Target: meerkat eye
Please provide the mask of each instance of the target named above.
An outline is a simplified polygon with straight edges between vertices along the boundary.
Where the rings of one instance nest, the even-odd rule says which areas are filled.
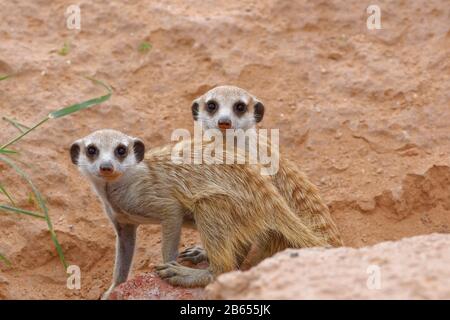
[[[90,146],[88,146],[86,150],[88,156],[92,157],[97,155],[98,153],[98,148],[92,145]]]
[[[245,103],[241,102],[237,102],[234,106],[234,111],[238,114],[242,114],[246,112],[247,111],[247,107]]]
[[[115,150],[115,152],[116,156],[122,158],[126,156],[127,155],[127,151],[128,151],[126,146],[122,145],[119,145]]]
[[[206,108],[209,113],[214,113],[218,108],[218,106],[216,102],[214,101],[210,101],[206,104]]]

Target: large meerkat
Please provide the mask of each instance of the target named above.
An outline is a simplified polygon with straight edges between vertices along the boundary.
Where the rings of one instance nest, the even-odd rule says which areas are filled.
[[[267,249],[280,251],[287,247],[300,248],[326,245],[325,241],[313,233],[289,207],[280,195],[269,177],[261,176],[259,165],[227,165],[191,164],[176,164],[172,157],[173,144],[150,150],[146,153],[143,141],[113,130],[99,130],[75,142],[70,147],[71,160],[89,180],[103,203],[105,211],[114,226],[117,235],[115,264],[112,285],[103,296],[105,300],[114,288],[127,279],[132,262],[136,238],[136,229],[140,224],[157,223],[162,224],[162,255],[164,264],[157,267],[158,274],[172,284],[190,287],[207,285],[216,275],[239,268],[252,243],[270,243]],[[177,256],[181,230],[184,221],[194,218],[202,243],[208,254],[209,268],[205,270],[188,268],[173,262]],[[199,157],[199,153],[193,152],[191,158]],[[178,143],[193,144],[192,140]],[[201,155],[207,144],[203,143]]]
[[[289,206],[303,221],[310,228],[330,246],[338,247],[343,245],[339,232],[330,214],[328,207],[323,201],[316,186],[310,182],[305,174],[301,172],[295,163],[283,157],[279,157],[279,170],[272,178],[274,184]],[[264,116],[265,108],[264,104],[257,98],[243,89],[235,86],[217,86],[194,100],[192,104],[192,114],[194,121],[201,124],[204,129],[219,129],[223,131],[229,129],[240,129],[244,130],[253,129],[261,122]],[[198,246],[194,246],[182,252],[179,257],[183,261],[190,261],[194,263],[198,263],[208,258],[205,250]],[[275,248],[271,249],[269,241],[264,245],[269,246],[261,252],[275,251],[278,244],[273,244]]]

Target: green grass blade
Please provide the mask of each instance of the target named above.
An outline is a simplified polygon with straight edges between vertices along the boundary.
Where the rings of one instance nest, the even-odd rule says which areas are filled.
[[[19,153],[13,150],[5,149],[4,149],[0,149],[0,154],[16,154]]]
[[[6,265],[11,266],[11,264],[9,260],[1,254],[0,255],[0,261],[3,261]]]
[[[4,194],[9,200],[11,203],[11,204],[15,206],[14,200],[13,200],[11,196],[3,186],[3,185],[0,184],[0,192]]]
[[[4,149],[9,146],[16,142],[35,129],[50,119],[49,118],[47,115],[47,117],[43,119],[32,127],[27,130],[19,135],[15,138],[10,141],[4,145],[0,147],[0,149]]]
[[[46,220],[46,217],[37,213],[27,210],[19,208],[6,205],[0,205],[0,210],[12,212],[19,214],[22,214],[31,216],[42,219]]]
[[[144,42],[146,41],[142,42],[141,42],[138,47],[138,51],[142,53],[146,53],[150,51],[152,49],[152,45],[148,42]]]
[[[60,245],[58,241],[55,233],[53,227],[48,211],[47,207],[43,198],[41,194],[29,177],[11,160],[7,158],[0,156],[0,161],[5,163],[16,171],[28,184],[31,188],[34,194],[39,206],[41,210],[44,214],[51,237],[54,244],[57,250],[60,260],[63,265],[66,270],[67,268],[67,264],[63,253]]]
[[[51,112],[49,115],[36,124],[7,143],[0,147],[0,149],[4,149],[9,146],[16,142],[35,129],[50,119],[54,119],[63,117],[70,114],[90,107],[98,104],[102,103],[110,98],[112,94],[112,89],[101,81],[91,78],[85,77],[97,84],[102,86],[108,90],[108,94],[95,98],[79,103],[66,107],[62,109]]]
[[[30,129],[30,128],[14,120],[10,119],[6,117],[1,118],[5,121],[6,121],[12,125],[16,128],[22,133],[26,132],[25,131]]]
[[[0,76],[0,81],[3,80],[4,80],[10,77],[10,75],[2,75],[4,76]]]
[[[64,44],[62,48],[58,51],[58,54],[62,56],[66,56],[70,51],[70,44],[68,42],[64,42]]]
[[[91,78],[87,78],[97,84],[102,86],[109,92],[105,95],[85,101],[84,102],[75,104],[56,111],[54,111],[49,114],[49,118],[54,119],[66,116],[73,113],[90,107],[94,105],[102,103],[106,101],[111,97],[112,93],[112,89],[101,81]]]
[[[61,246],[57,238],[55,231],[52,229],[51,231],[50,229],[51,238],[53,242],[61,262],[66,270],[67,270],[68,265],[66,261],[65,260],[64,254]]]

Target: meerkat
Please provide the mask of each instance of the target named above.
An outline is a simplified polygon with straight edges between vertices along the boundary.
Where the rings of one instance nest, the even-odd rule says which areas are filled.
[[[265,108],[264,104],[257,98],[243,89],[235,86],[217,86],[194,100],[191,107],[193,119],[205,129],[221,129],[225,136],[225,131],[229,129],[240,129],[244,130],[255,129],[257,124],[261,122],[264,116]],[[283,157],[279,157],[279,171],[271,177],[274,184],[289,206],[317,235],[325,240],[329,246],[337,247],[344,245],[336,225],[331,217],[328,207],[321,198],[317,187],[309,181],[306,175],[300,171],[295,163]],[[198,263],[207,259],[207,254],[204,249],[199,246],[194,246],[180,253],[179,257],[181,261],[187,261]],[[279,243],[274,243],[274,248],[270,249],[270,242],[265,242],[266,248],[260,251],[266,253],[275,251]]]
[[[201,123],[204,129],[219,129],[223,130],[230,129],[240,129],[247,130],[255,127],[257,123],[261,122],[264,116],[265,108],[262,102],[246,91],[238,87],[232,86],[219,86],[210,90],[203,95],[193,100],[191,109],[194,121]]]
[[[316,235],[294,214],[275,188],[270,178],[261,175],[257,165],[228,165],[194,164],[176,164],[171,156],[174,143],[145,152],[145,145],[141,140],[114,130],[100,130],[74,142],[70,149],[71,160],[89,180],[102,202],[107,216],[111,221],[116,233],[116,254],[112,284],[102,298],[107,299],[114,288],[127,279],[131,267],[136,240],[136,231],[139,224],[158,223],[162,225],[162,255],[164,264],[157,266],[157,273],[171,284],[189,287],[207,285],[216,275],[238,268],[253,242],[268,243],[274,237],[279,240],[266,248],[279,251],[287,247],[300,248],[326,245],[325,241]],[[193,218],[202,243],[208,253],[209,269],[190,269],[176,263],[182,225]],[[192,152],[191,158],[197,157],[198,153]],[[208,143],[203,143],[202,151]]]

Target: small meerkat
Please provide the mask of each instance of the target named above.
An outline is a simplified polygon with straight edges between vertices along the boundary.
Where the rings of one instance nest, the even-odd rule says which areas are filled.
[[[158,274],[173,285],[189,286],[206,286],[216,275],[238,268],[247,254],[252,243],[256,242],[269,245],[262,246],[263,250],[279,251],[289,247],[297,248],[326,245],[325,241],[316,235],[294,214],[275,188],[270,178],[261,175],[259,165],[214,165],[192,161],[188,164],[175,164],[171,154],[175,143],[150,150],[145,155],[145,146],[141,140],[114,130],[100,130],[74,142],[70,149],[71,160],[89,180],[103,203],[105,211],[114,226],[117,235],[115,264],[112,285],[102,298],[107,299],[114,288],[127,279],[132,262],[136,238],[136,229],[140,224],[157,223],[162,224],[162,255],[164,264],[156,267]],[[196,269],[185,267],[174,262],[177,256],[181,230],[184,221],[194,219],[203,245],[208,253],[209,269]],[[199,157],[198,153],[192,152],[191,158]],[[193,141],[184,141],[177,144],[186,143],[193,145]],[[200,157],[207,144],[203,142]],[[225,156],[235,157],[234,153]]]
[[[200,124],[203,129],[220,129],[224,134],[226,129],[240,129],[244,130],[255,129],[256,125],[262,121],[265,109],[264,104],[256,97],[245,90],[235,86],[217,86],[192,102],[192,114],[194,121]],[[310,182],[305,174],[299,170],[295,163],[283,157],[279,157],[279,170],[272,178],[274,184],[290,207],[317,235],[325,240],[328,245],[336,247],[343,245],[338,229],[330,215],[328,207],[323,201],[316,186]],[[197,263],[207,259],[207,254],[199,245],[184,250],[179,256],[182,261]],[[267,248],[262,252],[274,251]],[[267,242],[266,247],[271,245]],[[275,248],[279,244],[274,244]]]

